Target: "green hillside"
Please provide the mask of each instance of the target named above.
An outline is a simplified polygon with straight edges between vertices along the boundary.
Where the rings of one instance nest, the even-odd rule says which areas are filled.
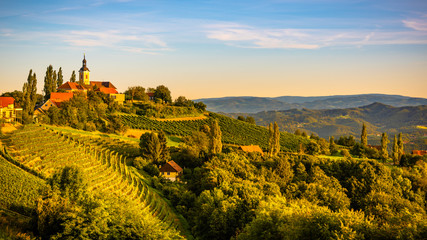
[[[195,131],[199,131],[203,125],[209,125],[215,118],[219,123],[222,134],[222,141],[227,144],[240,145],[257,145],[266,150],[268,146],[268,130],[264,127],[251,124],[233,119],[226,116],[214,113],[209,113],[209,118],[200,120],[165,121],[159,121],[142,116],[125,114],[120,115],[124,124],[131,128],[149,130],[164,131],[167,135],[182,136],[186,136],[190,135]],[[297,151],[298,147],[300,143],[306,144],[309,141],[305,138],[300,137],[289,133],[282,132],[280,141],[282,151]]]
[[[267,126],[270,122],[277,121],[281,129],[289,132],[293,132],[297,129],[305,130],[310,133],[313,132],[317,134],[321,137],[327,138],[330,136],[338,137],[344,135],[360,136],[362,124],[366,123],[370,140],[376,141],[376,135],[386,132],[390,135],[398,134],[400,132],[404,133],[405,137],[408,142],[407,149],[427,149],[427,144],[421,139],[427,134],[427,130],[422,128],[422,126],[427,126],[427,105],[407,107],[395,107],[379,103],[375,103],[370,105],[358,108],[338,109],[317,110],[305,109],[295,109],[283,111],[275,111],[261,112],[254,114],[245,114],[253,117],[258,125]],[[241,114],[228,114],[228,116],[235,118]],[[377,142],[372,143],[377,145]]]
[[[88,185],[89,191],[99,193],[107,196],[123,198],[127,200],[139,208],[141,212],[157,218],[163,223],[162,228],[175,228],[181,231],[183,235],[187,234],[187,224],[184,219],[176,214],[174,209],[158,194],[148,186],[142,176],[133,169],[126,165],[126,156],[111,150],[112,144],[108,142],[93,140],[87,137],[80,137],[76,135],[66,134],[47,129],[41,126],[32,125],[28,125],[23,128],[15,132],[1,141],[6,145],[7,152],[13,159],[27,167],[42,174],[44,176],[49,177],[56,171],[62,167],[76,165],[83,169]]]
[[[46,188],[46,184],[44,180],[27,172],[16,166],[11,163],[4,158],[0,156],[0,187],[1,191],[0,198],[0,208],[8,209],[27,215],[31,214],[31,209],[35,209],[35,203],[37,199],[40,195],[40,191],[45,188]]]

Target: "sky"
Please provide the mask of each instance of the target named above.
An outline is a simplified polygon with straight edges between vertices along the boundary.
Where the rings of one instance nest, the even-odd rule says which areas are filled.
[[[91,80],[110,81],[123,93],[129,86],[155,87],[163,84],[171,90],[173,99],[182,96],[192,99],[231,96],[253,96],[266,97],[289,96],[317,96],[380,93],[427,98],[427,0],[399,0],[256,0],[154,0],[148,1],[138,0],[52,0],[0,0],[0,93],[21,89],[31,69],[37,74],[38,92],[42,93],[46,69],[50,64],[57,70],[62,67],[65,80],[69,80],[72,71],[80,69],[85,53]]]

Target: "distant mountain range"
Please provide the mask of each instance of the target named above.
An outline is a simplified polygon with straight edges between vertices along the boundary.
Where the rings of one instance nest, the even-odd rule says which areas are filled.
[[[196,102],[203,101],[207,106],[207,110],[215,112],[232,113],[255,113],[263,111],[298,109],[334,109],[351,108],[365,106],[377,102],[396,107],[409,106],[427,105],[427,98],[416,98],[397,95],[375,94],[362,94],[360,95],[346,95],[326,96],[310,97],[288,96],[284,96],[272,98],[258,97],[233,97],[213,98],[197,99]]]
[[[254,117],[257,125],[267,126],[270,122],[277,122],[281,131],[293,132],[297,129],[305,131],[309,134],[314,133],[322,137],[327,138],[330,136],[354,135],[358,139],[361,132],[361,127],[364,122],[367,126],[370,142],[370,144],[379,145],[380,135],[383,132],[387,132],[389,136],[389,140],[392,140],[393,135],[402,132],[407,143],[407,150],[414,149],[427,149],[427,105],[399,107],[395,107],[379,103],[373,103],[366,106],[354,108],[318,110],[310,109],[296,109],[277,111],[265,111],[251,114],[231,113],[225,114],[233,118],[241,115]]]

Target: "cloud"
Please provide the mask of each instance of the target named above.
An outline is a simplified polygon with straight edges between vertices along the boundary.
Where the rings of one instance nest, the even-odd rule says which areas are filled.
[[[404,20],[402,21],[406,27],[413,29],[417,31],[427,31],[427,19],[414,19],[410,20]]]
[[[319,47],[319,45],[306,43],[300,39],[306,38],[308,34],[298,30],[294,29],[255,29],[251,27],[238,25],[239,24],[232,24],[230,25],[212,25],[207,27],[213,29],[207,31],[207,38],[214,39],[222,41],[238,43],[241,46],[253,48],[287,48],[310,49],[314,49]]]
[[[245,48],[293,49],[314,49],[332,46],[349,46],[358,47],[366,45],[414,44],[427,44],[427,34],[424,29],[427,29],[427,24],[419,22],[408,22],[411,28],[418,31],[388,31],[377,29],[358,30],[344,29],[295,29],[291,28],[281,29],[276,29],[266,28],[268,29],[257,28],[245,25],[240,25],[236,23],[227,23],[208,25],[205,26],[205,33],[207,38],[221,41],[229,45]]]

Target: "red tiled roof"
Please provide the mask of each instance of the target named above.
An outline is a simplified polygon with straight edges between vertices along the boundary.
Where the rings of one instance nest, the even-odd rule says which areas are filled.
[[[412,154],[415,155],[424,156],[422,155],[427,155],[427,150],[412,150]]]
[[[146,93],[148,97],[154,97],[154,93],[151,92],[147,92],[149,93]]]
[[[106,88],[111,88],[116,89],[116,88],[111,82],[107,81],[90,81],[90,85],[93,86],[97,86],[99,88],[105,87]]]
[[[184,170],[181,167],[172,160],[170,161],[165,164],[160,168],[160,172],[181,172]]]
[[[73,97],[74,93],[70,92],[62,93],[56,92],[52,92],[50,98],[51,101],[58,102],[67,101]]]
[[[113,88],[110,88],[102,87],[100,88],[95,91],[99,91],[107,94],[116,94],[119,92]]]
[[[84,90],[84,87],[83,87],[77,83],[73,82],[67,82],[61,85],[61,86],[57,88],[58,90],[62,89],[63,90],[80,90],[80,91]]]
[[[0,105],[2,108],[7,107],[11,104],[14,104],[14,100],[15,101],[13,97],[0,97]]]
[[[249,146],[240,146],[239,149],[243,150],[245,152],[258,152],[262,154],[263,154],[263,152],[261,148],[257,145],[251,145]]]

